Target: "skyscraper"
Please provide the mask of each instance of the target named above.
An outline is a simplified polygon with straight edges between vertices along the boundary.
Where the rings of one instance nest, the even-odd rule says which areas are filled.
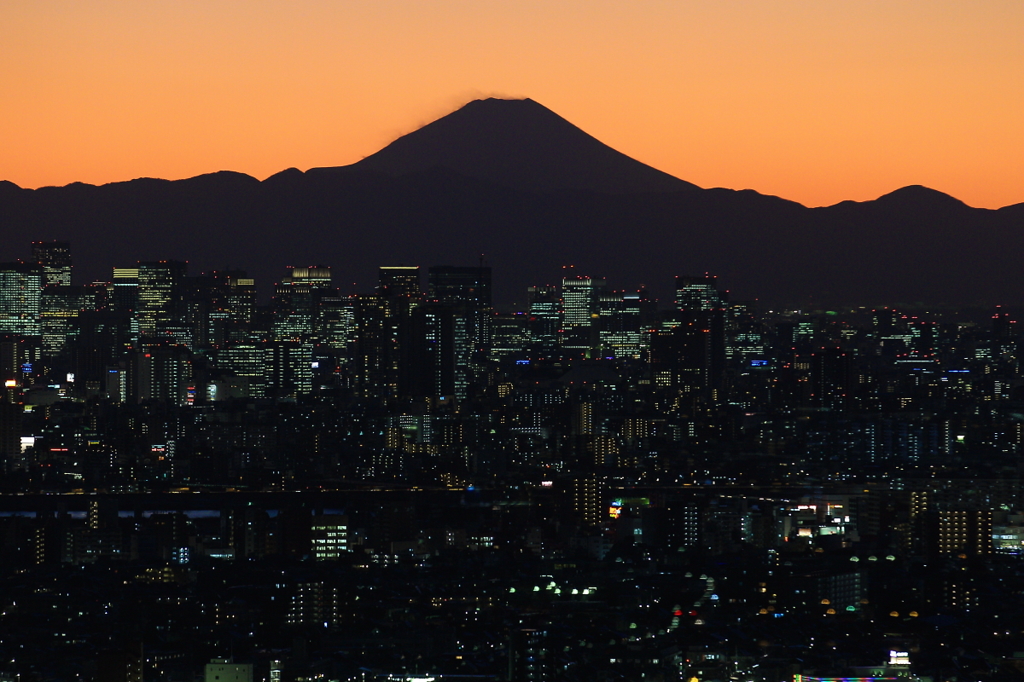
[[[556,286],[530,286],[528,290],[529,313],[528,328],[530,339],[536,350],[546,355],[553,354],[557,350],[559,331],[561,327],[561,305]]]
[[[112,285],[110,295],[110,307],[114,310],[125,313],[133,313],[138,310],[139,302],[139,268],[122,268],[114,267],[112,274]]]
[[[37,337],[41,335],[41,296],[43,285],[43,269],[41,265],[17,262],[0,264],[0,334]]]
[[[325,266],[295,267],[289,266],[287,275],[275,286],[274,305],[274,320],[272,332],[273,339],[277,341],[306,341],[318,336],[320,304],[322,298],[335,294],[332,284],[330,268]]]
[[[47,285],[42,292],[40,307],[42,343],[42,352],[44,357],[55,357],[64,350],[75,320],[83,310],[94,310],[96,295],[92,287],[60,285]]]
[[[464,352],[466,347],[466,330],[452,306],[434,303],[427,303],[416,308],[411,314],[408,331],[403,340],[405,347],[405,359],[400,376],[399,392],[403,397],[414,398],[466,397],[467,385],[466,358],[459,356],[460,345]]]
[[[474,309],[488,309],[492,306],[491,291],[491,267],[433,266],[428,269],[428,298],[447,304],[464,304]]]
[[[601,293],[606,289],[607,280],[576,275],[564,277],[562,283],[562,305],[561,309],[562,323],[562,347],[571,352],[583,354],[593,354],[599,344],[597,319],[599,315],[599,302]]]
[[[379,271],[378,292],[386,298],[397,298],[404,297],[410,299],[418,299],[421,295],[419,266],[380,266]]]
[[[366,398],[384,398],[388,393],[387,378],[391,333],[385,300],[378,294],[358,295],[353,301],[353,319],[357,331],[352,356],[352,370],[354,385],[357,395]]]
[[[243,342],[249,340],[249,333],[256,309],[256,291],[254,281],[243,271],[214,271],[207,275],[187,278],[187,315],[196,346],[221,346],[228,342]]]
[[[702,276],[679,276],[675,277],[676,301],[676,309],[682,311],[705,311],[724,307],[726,296],[717,290],[717,276],[706,274]]]
[[[491,267],[432,266],[428,273],[428,299],[451,307],[455,314],[454,339],[456,397],[465,398],[470,384],[481,374],[491,343]]]
[[[387,388],[387,395],[395,396],[400,390],[400,385],[408,385],[408,374],[412,369],[412,362],[409,355],[412,345],[409,336],[412,332],[410,323],[412,311],[419,305],[422,294],[420,287],[420,274],[418,266],[382,266],[379,270],[378,293],[386,316],[384,334],[382,338],[381,357],[384,363],[384,382]]]
[[[619,291],[605,292],[599,294],[597,323],[599,327],[599,334],[601,353],[618,358],[639,358],[648,344],[648,334],[644,326],[649,309],[653,307],[646,297],[645,292],[628,293]]]
[[[187,333],[185,327],[185,311],[184,280],[187,263],[180,261],[156,261],[154,262],[140,262],[138,270],[138,293],[139,301],[137,315],[139,322],[140,334],[144,336],[171,336],[180,342],[186,341],[182,337]]]
[[[44,286],[71,286],[72,263],[70,247],[70,243],[66,241],[37,241],[32,243],[32,261],[43,267]]]
[[[714,401],[722,398],[725,363],[725,304],[728,292],[720,292],[716,286],[717,277],[706,274],[702,276],[679,276],[675,277],[676,289],[676,318],[672,332],[674,339],[670,344],[675,350],[676,376],[677,386],[686,392],[696,392],[706,399]]]

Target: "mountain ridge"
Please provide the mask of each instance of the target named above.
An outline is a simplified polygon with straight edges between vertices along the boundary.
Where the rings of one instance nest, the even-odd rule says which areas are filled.
[[[140,179],[97,186],[80,184],[31,190],[0,181],[0,234],[8,245],[0,260],[26,257],[32,239],[70,239],[79,282],[109,278],[109,268],[150,259],[191,259],[190,272],[230,266],[247,268],[264,290],[283,275],[285,264],[331,264],[338,282],[359,282],[343,291],[372,291],[378,266],[391,262],[476,264],[482,252],[493,267],[497,301],[523,301],[526,286],[553,282],[565,264],[576,263],[580,273],[609,277],[613,287],[647,285],[664,300],[670,300],[672,276],[710,271],[738,298],[759,298],[771,305],[876,304],[906,300],[960,304],[1015,301],[1024,295],[1013,254],[1024,247],[1024,203],[996,210],[973,208],[946,194],[919,186],[902,187],[874,200],[814,208],[751,190],[701,189],[619,154],[530,99],[507,107],[485,100],[456,111],[352,165],[303,170],[285,169],[261,181],[242,173],[223,171],[180,180]],[[500,131],[526,150],[556,139],[558,149],[586,148],[609,163],[596,171],[606,179],[642,167],[625,191],[606,191],[588,183],[523,184],[522,159],[502,166],[500,148],[479,143],[488,129]],[[437,162],[428,148],[474,126],[478,130],[451,143],[494,155],[477,168]],[[383,152],[408,137],[396,162]],[[668,191],[653,191],[645,183],[662,181],[671,177]],[[504,127],[515,111],[525,111],[526,121]],[[459,125],[458,111],[471,116],[470,125]],[[536,174],[560,175],[549,167]],[[414,136],[433,125],[426,138]]]

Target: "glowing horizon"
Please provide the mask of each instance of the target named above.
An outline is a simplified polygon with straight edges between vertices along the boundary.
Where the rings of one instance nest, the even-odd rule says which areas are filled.
[[[626,4],[587,0],[503,2],[447,0],[429,4],[402,0],[344,3],[213,0],[204,3],[157,0],[143,4],[100,0],[90,3],[11,3],[0,26],[0,98],[0,178],[30,188],[81,182],[103,184],[143,177],[178,179],[229,169],[262,179],[286,169],[348,165],[475,98],[491,96],[532,98],[616,150],[701,187],[747,188],[814,206],[873,199],[907,185],[925,185],[978,207],[993,208],[1024,202],[1024,87],[1023,3],[1000,0],[965,5],[952,0],[808,4],[729,1],[704,7],[657,0]]]

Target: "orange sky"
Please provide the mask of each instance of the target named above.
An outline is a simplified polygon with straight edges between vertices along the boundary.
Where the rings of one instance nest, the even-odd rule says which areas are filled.
[[[674,0],[128,0],[0,0],[0,176],[27,188],[80,181],[98,184],[143,176],[181,178],[228,168],[262,178],[285,168],[348,164],[477,96],[529,96],[626,154],[699,185],[750,188],[813,205],[870,199],[908,184],[924,184],[984,208],[1024,202],[1024,3],[1019,0],[768,0],[693,2]]]

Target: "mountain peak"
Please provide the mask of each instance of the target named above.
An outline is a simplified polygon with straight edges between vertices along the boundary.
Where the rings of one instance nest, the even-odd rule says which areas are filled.
[[[398,176],[444,169],[466,176],[514,188],[545,192],[572,189],[615,194],[645,192],[668,192],[692,189],[696,186],[639,162],[609,147],[534,100],[489,98],[471,101],[459,109],[399,139],[354,165],[389,175]]]
[[[969,208],[964,202],[952,196],[937,190],[920,185],[909,185],[893,191],[878,198],[875,203],[888,209],[896,207],[918,210],[929,208],[945,210],[954,210],[962,208]]]

